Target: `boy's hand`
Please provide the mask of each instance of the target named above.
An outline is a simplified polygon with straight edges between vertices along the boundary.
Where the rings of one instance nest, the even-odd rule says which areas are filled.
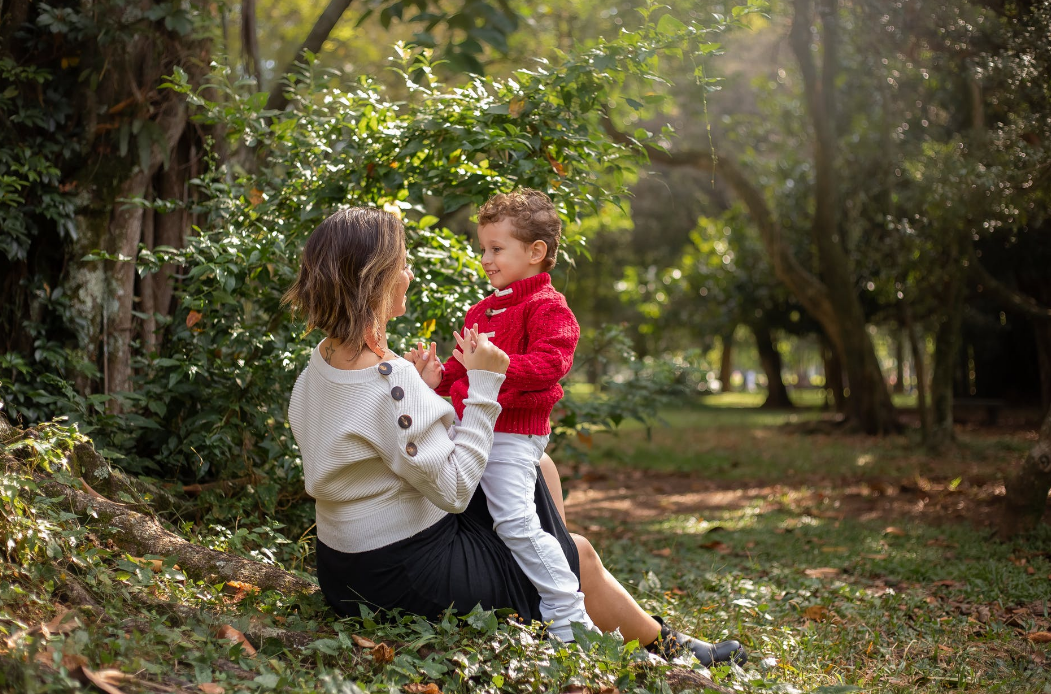
[[[432,342],[429,347],[420,342],[417,346],[404,355],[407,360],[413,363],[426,384],[434,390],[441,382],[444,369],[441,361],[436,354],[436,343]]]
[[[505,375],[510,360],[506,353],[490,341],[484,333],[479,333],[477,327],[473,329],[464,329],[463,333],[453,333],[459,348],[453,351],[453,357],[462,363],[467,370],[484,370]]]

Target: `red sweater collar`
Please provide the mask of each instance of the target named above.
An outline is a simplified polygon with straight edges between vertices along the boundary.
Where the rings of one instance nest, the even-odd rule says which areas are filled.
[[[537,292],[551,285],[551,279],[549,273],[543,272],[539,274],[513,282],[504,289],[495,291],[490,296],[487,303],[495,307],[507,307],[520,303]]]

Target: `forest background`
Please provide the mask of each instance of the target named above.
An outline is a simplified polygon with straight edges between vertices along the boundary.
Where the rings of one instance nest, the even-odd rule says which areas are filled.
[[[908,436],[937,455],[954,455],[960,408],[1025,410],[1032,444],[1009,477],[998,532],[1008,538],[1039,523],[1051,483],[1051,244],[1048,240],[1051,8],[1049,2],[793,2],[701,3],[334,0],[323,10],[298,1],[34,3],[16,0],[0,5],[0,398],[12,431],[7,504],[19,523],[45,510],[17,504],[31,456],[58,457],[34,471],[69,468],[68,447],[88,439],[103,456],[92,464],[157,500],[161,482],[218,493],[252,490],[180,529],[202,542],[206,527],[223,527],[229,548],[291,568],[309,568],[310,503],[302,494],[301,463],[285,421],[286,395],[315,341],[279,304],[306,236],[334,208],[355,203],[385,206],[405,218],[417,281],[390,338],[395,350],[421,339],[447,340],[466,308],[486,292],[471,234],[475,207],[495,192],[526,185],[550,192],[564,216],[566,247],[554,277],[585,328],[568,396],[556,416],[555,457],[578,476],[598,435],[633,419],[655,427],[662,407],[758,383],[771,409],[818,401],[839,415],[821,421],[846,435]],[[49,549],[12,531],[9,562]],[[239,519],[267,518],[265,536],[235,541]]]

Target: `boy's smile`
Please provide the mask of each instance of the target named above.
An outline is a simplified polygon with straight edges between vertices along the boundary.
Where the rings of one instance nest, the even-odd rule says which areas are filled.
[[[531,245],[514,237],[514,227],[510,218],[505,217],[494,223],[479,226],[478,234],[482,255],[482,265],[490,282],[495,289],[501,290],[516,281],[540,274],[543,270],[542,264],[547,252],[547,244],[542,241],[534,241]]]

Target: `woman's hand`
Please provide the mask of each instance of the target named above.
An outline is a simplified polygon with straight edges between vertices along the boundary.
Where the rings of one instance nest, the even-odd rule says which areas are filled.
[[[443,364],[436,354],[436,343],[432,342],[429,347],[420,342],[412,350],[404,355],[405,359],[413,363],[426,384],[433,389],[441,383],[444,369]]]
[[[506,353],[490,341],[484,333],[479,334],[477,324],[471,329],[464,328],[463,334],[453,332],[459,348],[453,351],[453,356],[468,370],[483,370],[501,374],[505,374],[509,364],[509,358]]]

